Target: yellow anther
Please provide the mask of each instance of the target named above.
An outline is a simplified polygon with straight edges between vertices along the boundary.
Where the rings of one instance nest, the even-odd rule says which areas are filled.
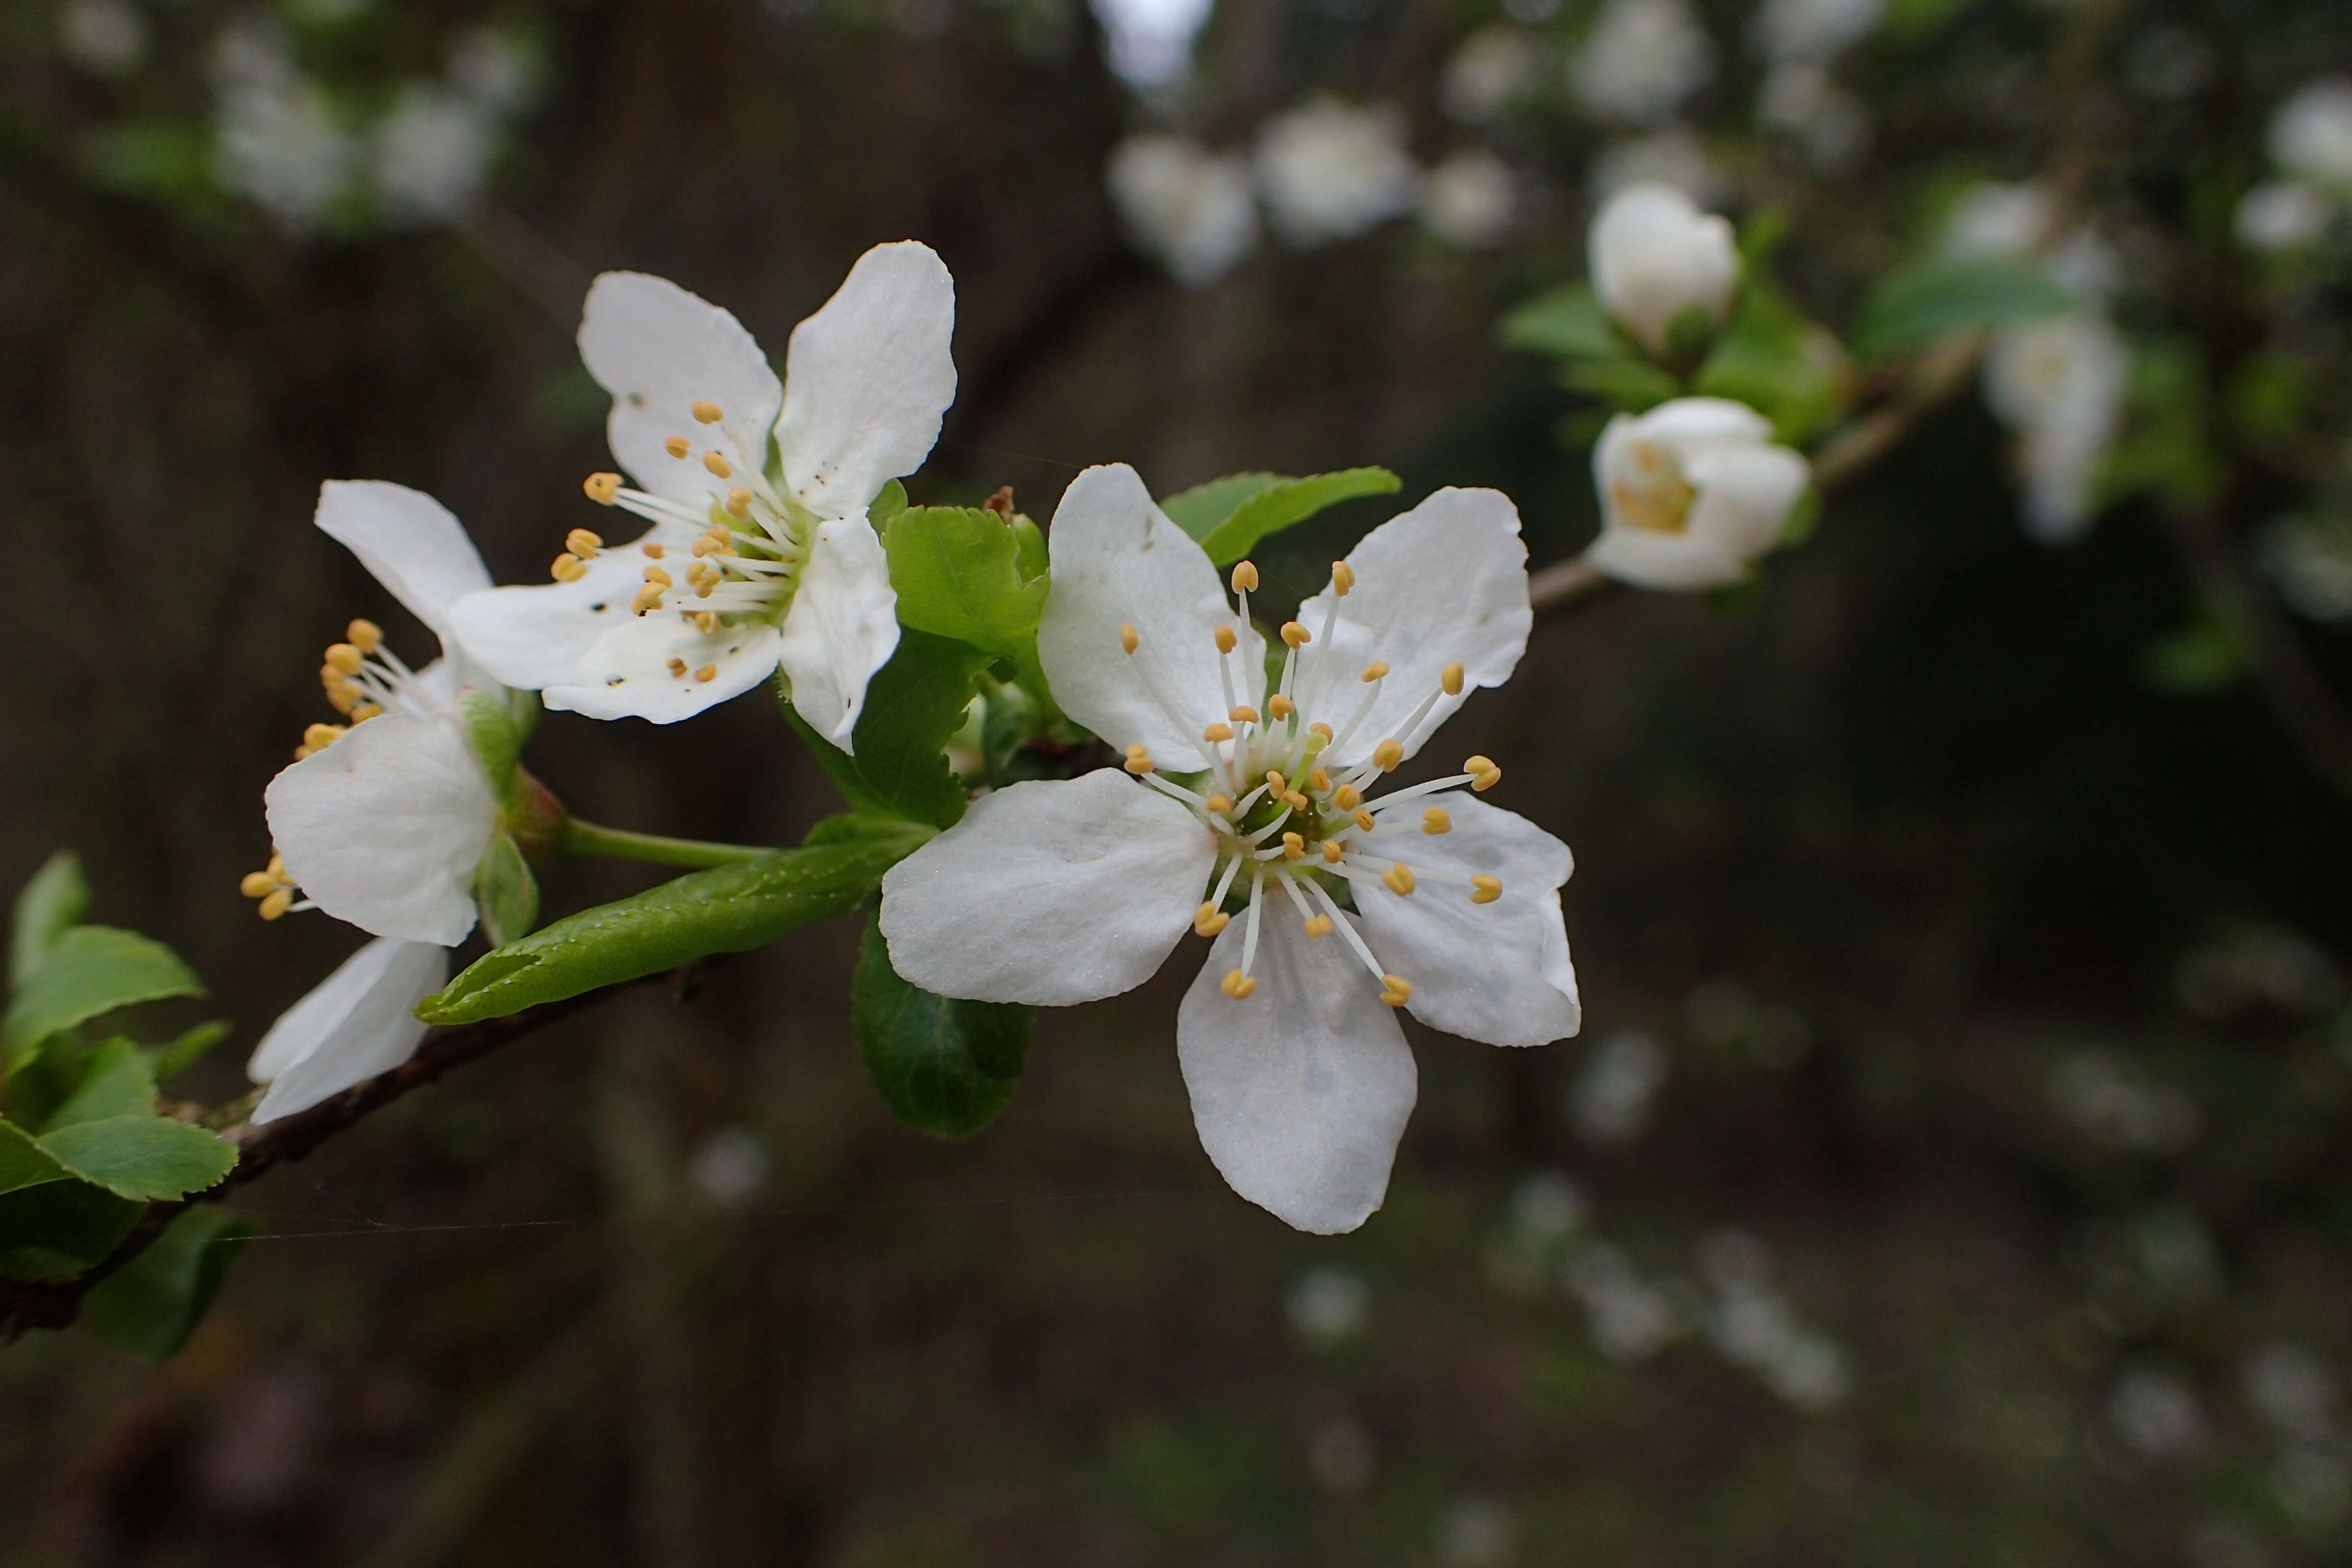
[[[695,679],[706,684],[714,680],[718,673],[718,668],[714,663],[702,666],[694,671]]]
[[[1386,872],[1382,873],[1381,881],[1393,891],[1401,896],[1409,895],[1414,890],[1415,881],[1413,874],[1409,867],[1401,861],[1391,864]]]
[[[1501,770],[1492,760],[1483,755],[1474,755],[1465,761],[1462,771],[1471,776],[1473,791],[1483,793],[1490,789],[1501,780]]]
[[[1286,792],[1288,785],[1284,774],[1279,770],[1268,770],[1263,777],[1272,795],[1278,797]]]
[[[604,542],[600,534],[583,528],[574,528],[568,532],[565,542],[567,550],[575,556],[583,560],[593,559],[603,547]]]
[[[1285,858],[1295,861],[1305,858],[1306,850],[1303,836],[1296,831],[1283,833],[1282,839]]]
[[[1296,705],[1287,696],[1277,693],[1268,700],[1268,710],[1270,717],[1276,721],[1288,720],[1296,710]]]
[[[631,610],[634,615],[641,616],[658,607],[662,601],[662,590],[657,586],[649,583],[637,592],[631,603]]]
[[[1361,680],[1367,684],[1378,681],[1385,678],[1390,672],[1390,667],[1385,661],[1376,660],[1365,666],[1361,675]]]
[[[566,553],[557,556],[551,565],[551,574],[556,581],[568,583],[579,581],[586,574],[586,563],[575,555]]]
[[[1338,596],[1344,597],[1355,584],[1355,574],[1345,561],[1333,563],[1332,573],[1332,585]]]
[[[268,875],[281,885],[289,886],[293,885],[287,872],[282,855],[274,851],[264,868]]]
[[[1343,860],[1345,851],[1339,840],[1326,839],[1321,847],[1322,858],[1328,863],[1337,865]]]
[[[666,557],[666,546],[656,542],[646,541],[640,547],[645,556],[655,561],[660,561]]]
[[[1259,721],[1259,714],[1255,709],[1247,705],[1236,705],[1229,713],[1229,720],[1235,723],[1254,723]]]
[[[1358,809],[1352,813],[1352,820],[1360,830],[1369,833],[1374,830],[1376,823],[1371,812],[1367,809]]]
[[[303,737],[303,744],[311,751],[321,750],[331,744],[348,731],[344,726],[324,723],[312,723],[306,728]]]
[[[674,585],[673,578],[665,569],[657,565],[649,565],[644,569],[643,576],[646,583],[650,585],[665,589]]]
[[[1259,585],[1259,574],[1253,562],[1244,560],[1236,563],[1232,570],[1231,582],[1234,591],[1238,594],[1256,591]]]
[[[1412,989],[1411,983],[1394,973],[1384,973],[1381,977],[1383,988],[1379,1000],[1392,1007],[1402,1007],[1409,1003]]]
[[[1459,696],[1463,690],[1465,678],[1465,667],[1459,662],[1447,664],[1441,673],[1441,688],[1447,696]]]
[[[347,626],[347,639],[364,655],[373,654],[382,646],[383,635],[380,627],[371,621],[361,618],[351,621]]]
[[[1423,815],[1423,830],[1425,834],[1433,836],[1444,835],[1451,831],[1452,825],[1449,814],[1441,806],[1433,805],[1426,808]]]
[[[1383,771],[1392,771],[1399,766],[1403,759],[1403,746],[1399,739],[1391,738],[1383,741],[1375,748],[1372,760],[1377,767]]]
[[[1230,726],[1223,723],[1213,723],[1204,728],[1202,734],[1204,742],[1215,743],[1230,741],[1234,738],[1234,732]]]
[[[1362,798],[1360,791],[1352,785],[1341,785],[1333,795],[1333,805],[1344,812],[1352,812],[1360,805]]]
[[[706,425],[716,424],[723,418],[723,412],[716,403],[707,400],[696,400],[690,405],[689,411],[697,421]]]
[[[1127,748],[1124,763],[1125,770],[1138,776],[1154,772],[1154,764],[1146,747],[1139,743]]]
[[[683,679],[688,672],[688,668],[684,658],[673,656],[667,662],[667,667],[674,678]]]
[[[1311,635],[1304,625],[1295,620],[1284,624],[1279,632],[1283,641],[1293,649],[1299,648],[1311,641]]]
[[[715,477],[722,479],[731,477],[733,469],[724,455],[714,449],[704,451],[702,461],[705,468]]]
[[[673,436],[666,439],[664,444],[666,451],[675,459],[685,459],[691,451],[690,442],[683,436]]]
[[[372,701],[363,701],[355,705],[351,710],[349,716],[353,725],[364,722],[381,715],[383,710],[380,705]]]
[[[707,636],[716,634],[720,626],[720,619],[717,613],[709,611],[696,612],[689,617],[698,631]]]
[[[1214,637],[1215,644],[1221,655],[1233,653],[1237,646],[1237,637],[1230,626],[1222,624],[1215,628]]]
[[[238,883],[241,896],[256,900],[264,898],[279,887],[278,879],[267,871],[254,871],[245,875]]]
[[[1229,997],[1235,1000],[1243,1000],[1252,995],[1256,988],[1255,981],[1237,968],[1231,971],[1221,983],[1221,990]]]
[[[1206,810],[1213,814],[1222,815],[1231,811],[1234,804],[1231,798],[1222,794],[1214,794],[1208,797],[1204,803]]]
[[[1193,921],[1193,928],[1196,933],[1203,937],[1213,938],[1223,931],[1230,921],[1230,916],[1220,910],[1212,903],[1204,902],[1198,907]]]
[[[1328,723],[1317,722],[1309,725],[1309,733],[1319,738],[1322,744],[1327,746],[1332,742],[1334,732]]]
[[[614,505],[623,479],[618,473],[600,472],[590,475],[583,482],[583,491],[589,499],[602,505]]]
[[[1139,637],[1136,626],[1131,623],[1123,623],[1119,628],[1118,636],[1123,651],[1130,655],[1134,654],[1139,646]]]
[[[714,531],[697,538],[690,547],[690,553],[698,558],[707,556],[721,547],[725,542],[724,538]]]
[[[1305,813],[1312,809],[1312,801],[1304,794],[1295,789],[1284,795],[1282,798],[1295,812]]]
[[[260,899],[257,912],[264,921],[274,921],[287,913],[293,900],[291,889],[281,886]]]
[[[746,518],[749,513],[752,499],[751,492],[741,488],[730,489],[724,505],[724,510],[730,515],[739,519]]]
[[[1308,777],[1309,788],[1318,793],[1328,793],[1331,788],[1331,780],[1327,771],[1318,768],[1311,772]]]
[[[1318,939],[1329,933],[1333,927],[1333,922],[1328,915],[1318,914],[1307,919],[1304,923],[1305,934],[1311,939]]]
[[[322,668],[322,685],[328,700],[340,712],[348,714],[361,700],[360,689],[341,673],[331,668]]]
[[[1496,901],[1501,896],[1503,886],[1499,879],[1490,875],[1477,875],[1471,878],[1472,889],[1471,899],[1474,903],[1485,904]]]
[[[325,649],[324,661],[328,667],[345,676],[355,676],[363,668],[363,656],[357,647],[349,643],[336,643]]]

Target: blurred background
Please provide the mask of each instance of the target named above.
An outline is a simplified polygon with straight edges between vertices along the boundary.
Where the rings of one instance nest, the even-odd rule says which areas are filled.
[[[1581,274],[1583,224],[1609,188],[1663,177],[1737,216],[1785,219],[1778,276],[1830,323],[1991,182],[2037,182],[2090,247],[2111,353],[2086,439],[2057,443],[1973,379],[1825,507],[1818,531],[1738,603],[1627,592],[1539,622],[1518,677],[1455,722],[1508,771],[1500,798],[1574,846],[1567,910],[1588,1009],[1580,1040],[1507,1053],[1412,1028],[1423,1089],[1385,1210],[1347,1238],[1299,1236],[1227,1191],[1192,1133],[1171,1037],[1184,964],[1118,1002],[1045,1016],[1010,1110],[968,1144],[932,1142],[889,1120],[848,1038],[848,920],[714,970],[693,998],[633,993],[420,1092],[241,1195],[262,1227],[191,1347],[158,1368],[76,1330],[0,1352],[0,1565],[562,1564],[1864,1564],[2326,1563],[2352,1551],[2352,740],[2330,692],[2352,692],[2345,213],[2352,107],[2296,95],[2352,62],[2333,0],[18,0],[0,15],[0,505],[11,589],[0,625],[0,881],[14,887],[60,844],[84,855],[104,919],[175,944],[240,1031],[194,1087],[225,1100],[258,1031],[358,942],[318,915],[260,925],[236,883],[268,854],[259,792],[321,707],[317,650],[365,613],[413,659],[429,641],[308,519],[322,479],[379,477],[431,490],[466,519],[501,580],[538,581],[604,463],[602,400],[571,343],[587,279],[610,267],[657,271],[732,309],[773,353],[870,243],[926,239],[956,274],[961,393],[916,500],[971,502],[1004,483],[1040,519],[1081,466],[1129,460],[1161,494],[1231,470],[1395,467],[1411,500],[1449,482],[1507,489],[1540,565],[1580,550],[1596,521],[1585,451],[1599,416],[1495,327],[1509,306]],[[761,696],[667,730],[549,716],[530,765],[585,816],[646,830],[788,844],[836,803]],[[1260,559],[1279,598],[1393,508],[1370,500],[1327,514]],[[547,883],[555,911],[646,886],[650,873],[570,865]]]

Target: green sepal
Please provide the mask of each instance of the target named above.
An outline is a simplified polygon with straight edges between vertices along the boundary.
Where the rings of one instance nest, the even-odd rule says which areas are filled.
[[[1297,524],[1341,501],[1363,496],[1395,492],[1402,481],[1386,468],[1368,467],[1301,477],[1253,472],[1228,476],[1173,495],[1160,503],[1164,513],[1198,542],[1221,569],[1243,559],[1266,536]]]
[[[252,1218],[202,1205],[183,1212],[143,1252],[92,1288],[83,1301],[81,1316],[102,1338],[127,1352],[159,1362],[179,1352],[204,1316],[231,1265],[257,1227]]]
[[[0,1278],[47,1281],[75,1279],[105,1258],[138,1220],[143,1205],[116,1196],[85,1181],[61,1180],[0,1194]]]
[[[1497,338],[1506,348],[1572,359],[1621,357],[1626,347],[1591,285],[1579,281],[1556,288],[1506,312],[1496,326]]]
[[[1887,276],[1876,286],[1861,313],[1854,339],[1858,352],[1870,359],[1925,345],[1955,334],[2062,314],[2077,305],[2076,296],[2038,262],[2028,258],[1937,256],[1916,260]]]
[[[90,892],[77,856],[70,850],[59,849],[26,882],[14,903],[8,978],[11,990],[23,987],[66,931],[80,921],[90,904]]]
[[[117,1008],[167,997],[204,995],[204,988],[171,949],[136,933],[108,927],[81,925],[64,930],[47,948],[37,966],[16,988],[0,1028],[0,1047],[5,1047],[5,1069],[12,1074],[47,1037]]]
[[[933,835],[927,826],[898,821],[892,829],[843,835],[819,846],[783,851],[680,877],[638,895],[574,914],[483,956],[416,1008],[418,1017],[441,1026],[481,1021],[669,969],[709,954],[756,948],[801,925],[853,909],[877,886],[883,872]]]
[[[963,725],[976,679],[990,663],[989,656],[961,642],[911,629],[904,630],[890,661],[872,679],[853,737],[854,755],[826,742],[787,704],[786,715],[833,782],[853,806],[942,828],[954,825],[964,810],[968,793],[948,765],[943,747]]]
[[[968,1138],[989,1123],[1008,1103],[1019,1082],[1031,1035],[1032,1007],[944,998],[915,986],[895,973],[877,918],[867,921],[852,982],[852,1022],[861,1054],[878,1092],[898,1120],[927,1134],[953,1139]]]
[[[1695,365],[1705,357],[1717,334],[1718,324],[1714,317],[1704,306],[1696,303],[1685,306],[1667,324],[1665,355],[1669,365],[1685,369]]]
[[[1036,631],[1049,586],[1035,547],[1026,549],[1013,521],[982,508],[918,507],[904,509],[889,521],[883,538],[901,626],[919,632],[960,641],[1009,663],[1024,687],[1043,697],[1046,689],[1036,649]],[[1027,531],[1043,544],[1033,522]]]
[[[528,731],[509,702],[481,689],[467,689],[459,699],[460,715],[472,747],[496,795],[504,795],[514,774]]]
[[[527,934],[535,926],[540,899],[535,879],[521,848],[512,835],[502,830],[494,835],[475,873],[474,894],[486,935],[494,946],[503,946]]]

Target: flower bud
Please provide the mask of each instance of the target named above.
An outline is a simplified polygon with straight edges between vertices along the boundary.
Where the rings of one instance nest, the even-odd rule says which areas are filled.
[[[1588,239],[1591,282],[1607,313],[1652,353],[1665,353],[1672,322],[1696,306],[1713,325],[1720,326],[1727,313],[1740,265],[1730,224],[1721,216],[1702,213],[1683,192],[1668,185],[1645,182],[1627,186],[1611,197],[1595,218]]]

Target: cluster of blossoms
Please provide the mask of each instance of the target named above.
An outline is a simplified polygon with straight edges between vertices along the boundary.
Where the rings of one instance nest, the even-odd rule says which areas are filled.
[[[961,821],[914,850],[883,879],[879,922],[892,968],[943,997],[1062,1006],[1122,993],[1147,979],[1190,929],[1213,944],[1178,1019],[1178,1047],[1203,1144],[1234,1189],[1302,1229],[1349,1230],[1379,1205],[1416,1086],[1397,1012],[1496,1045],[1537,1045],[1575,1033],[1580,1018],[1559,890],[1572,868],[1568,848],[1538,826],[1480,798],[1503,774],[1483,755],[1444,777],[1383,789],[1474,689],[1501,684],[1520,658],[1533,618],[1517,510],[1496,491],[1444,489],[1368,535],[1280,632],[1277,662],[1251,613],[1255,566],[1234,566],[1230,603],[1204,548],[1169,520],[1130,468],[1079,475],[1054,514],[1036,660],[1062,712],[1122,752],[1120,766],[979,792]],[[508,868],[561,848],[578,827],[515,761],[536,706],[669,724],[775,678],[821,742],[852,753],[869,685],[900,645],[898,596],[869,508],[928,457],[955,389],[952,279],[933,252],[911,242],[877,247],[790,339],[782,379],[732,315],[658,278],[607,273],[590,290],[579,339],[586,366],[614,397],[607,434],[621,470],[590,477],[587,497],[648,524],[624,546],[574,528],[544,585],[495,587],[459,521],[430,498],[389,483],[330,483],[316,516],[442,644],[441,658],[414,668],[364,620],[325,651],[320,680],[341,721],[314,724],[265,797],[276,852],[244,885],[266,919],[315,907],[375,937],[277,1024],[249,1063],[268,1089],[255,1120],[290,1115],[407,1058],[424,1032],[413,1013],[478,922],[499,942],[520,935]]]
[[[2352,206],[2352,80],[2331,79],[2308,85],[2279,107],[2269,126],[2268,145],[2274,170],[2273,176],[2245,194],[2235,214],[2236,233],[2245,244],[2263,251],[2287,251],[2313,246],[2338,227]]]

